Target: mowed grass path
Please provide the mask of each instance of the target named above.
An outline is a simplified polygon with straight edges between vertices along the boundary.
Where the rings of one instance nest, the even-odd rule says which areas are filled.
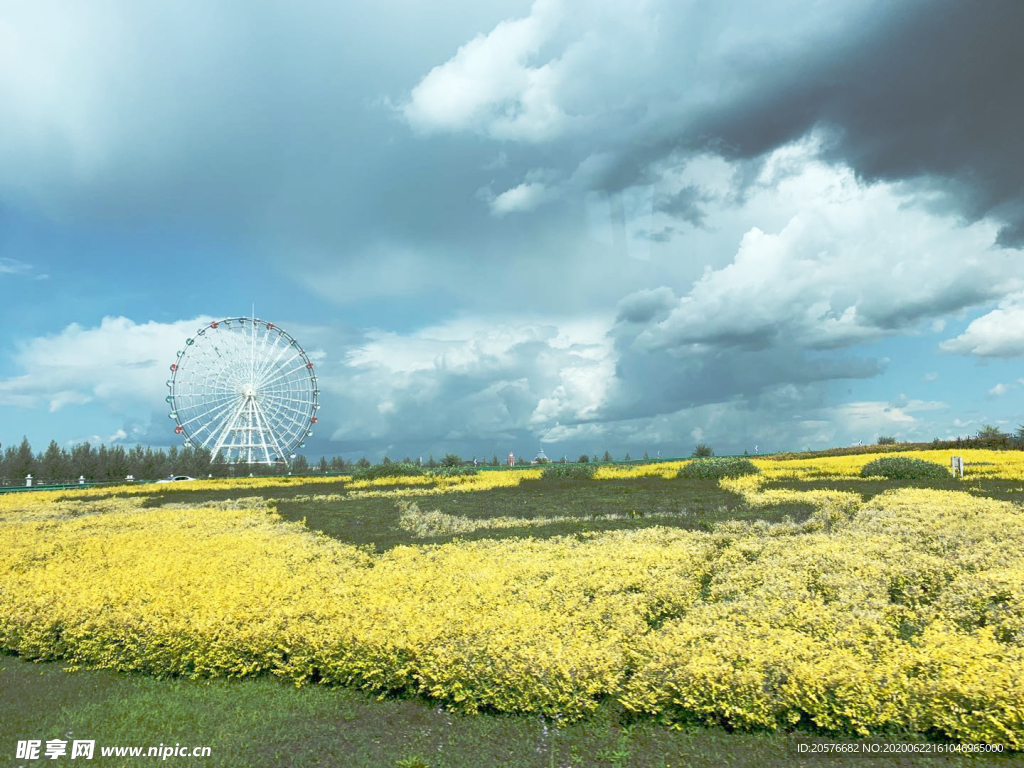
[[[283,518],[290,521],[305,520],[306,526],[346,543],[372,547],[380,553],[398,545],[441,544],[452,540],[495,539],[521,537],[548,538],[592,531],[633,530],[657,525],[692,530],[710,530],[715,524],[729,520],[764,520],[772,524],[788,519],[801,524],[813,513],[813,503],[791,502],[761,508],[748,506],[742,497],[709,481],[645,477],[628,480],[525,480],[517,487],[468,492],[458,492],[422,497],[413,494],[431,486],[387,486],[393,497],[347,498],[345,482],[265,489],[258,494],[272,503]],[[797,491],[830,490],[858,493],[864,502],[894,487],[917,487],[965,491],[974,495],[1024,504],[1024,487],[1017,481],[986,479],[938,481],[892,481],[874,478],[856,479],[777,480],[768,483],[765,488]],[[403,498],[402,489],[410,491],[407,499],[416,502],[423,512],[437,510],[445,514],[479,520],[503,517],[523,518],[523,527],[483,528],[474,532],[421,538],[400,527],[397,502]],[[255,495],[251,491],[211,490],[190,493],[183,486],[147,497],[146,507],[184,501],[191,505]],[[543,518],[580,518],[541,526],[535,524]],[[321,498],[332,495],[344,497],[336,500]]]
[[[631,530],[658,525],[694,530],[709,530],[715,523],[733,519],[781,521],[787,517],[799,523],[811,515],[814,506],[804,503],[783,504],[764,509],[748,508],[742,497],[707,481],[667,480],[657,476],[626,480],[525,480],[517,487],[427,496],[412,495],[428,486],[387,486],[393,497],[345,498],[345,484],[308,486],[291,489],[270,489],[259,494],[270,501],[285,520],[305,520],[307,526],[351,545],[372,545],[379,553],[398,545],[441,544],[456,538],[464,540],[524,537],[548,538],[592,531]],[[404,498],[416,502],[424,512],[436,510],[449,515],[484,521],[495,518],[522,518],[523,527],[483,528],[474,532],[421,538],[400,527],[397,502]],[[236,498],[241,494],[224,490],[204,491],[183,495],[178,489],[148,497],[147,507],[182,501],[192,504]],[[535,524],[544,518],[578,518],[541,526]],[[341,499],[323,499],[329,495],[342,495]],[[297,499],[305,496],[322,498]]]

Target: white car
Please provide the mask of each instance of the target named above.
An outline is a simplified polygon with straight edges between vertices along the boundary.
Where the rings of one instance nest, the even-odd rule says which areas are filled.
[[[166,483],[180,481],[188,481],[195,480],[195,478],[189,476],[182,475],[178,476],[174,476],[170,478],[158,480],[155,482],[160,483]]]

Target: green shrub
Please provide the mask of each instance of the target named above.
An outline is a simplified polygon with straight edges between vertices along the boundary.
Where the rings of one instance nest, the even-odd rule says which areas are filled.
[[[592,479],[597,468],[590,463],[581,465],[563,464],[552,465],[545,467],[542,477],[544,479],[561,479],[584,480]]]
[[[877,443],[879,445],[896,445],[896,438],[892,436],[879,436]]]
[[[714,452],[712,448],[705,444],[702,443],[697,445],[691,455],[695,457],[709,457],[714,456]]]
[[[950,472],[942,465],[924,460],[904,457],[883,457],[870,462],[863,467],[860,473],[861,477],[875,477],[880,476],[892,479],[904,480],[911,479],[947,479],[951,477]]]
[[[692,462],[682,467],[677,474],[677,478],[690,479],[718,479],[726,477],[738,477],[742,475],[756,474],[760,471],[749,459],[726,457],[720,458],[707,458]]]
[[[455,454],[447,454],[441,463],[441,467],[460,467],[463,465],[463,461],[459,455]]]
[[[387,477],[415,476],[424,474],[424,470],[420,467],[414,464],[402,462],[389,462],[391,463],[373,465],[356,469],[353,473],[353,478],[361,480],[372,480]]]
[[[475,475],[478,474],[478,470],[472,467],[468,467],[448,465],[445,465],[438,468],[429,470],[426,474],[432,477],[445,477]]]

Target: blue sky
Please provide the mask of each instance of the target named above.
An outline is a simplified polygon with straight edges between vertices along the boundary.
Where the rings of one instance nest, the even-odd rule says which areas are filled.
[[[177,441],[164,404],[168,368],[185,339],[212,320],[255,312],[293,334],[317,362],[322,405],[307,456],[487,455],[688,454],[702,441],[720,453],[842,445],[890,434],[904,441],[973,434],[988,423],[1012,432],[1024,419],[1024,263],[1022,52],[1014,37],[1024,21],[1021,3],[991,3],[983,15],[958,2],[699,2],[546,0],[486,3],[160,2],[0,2],[0,444],[95,441],[168,446]]]

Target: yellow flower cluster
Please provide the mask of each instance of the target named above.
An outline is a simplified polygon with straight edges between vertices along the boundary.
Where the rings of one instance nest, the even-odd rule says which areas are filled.
[[[857,478],[862,467],[873,460],[884,457],[901,457],[922,459],[950,468],[952,456],[961,456],[964,461],[966,477],[977,477],[1010,480],[1024,480],[1024,451],[1000,451],[977,449],[951,449],[853,455],[780,461],[769,458],[754,458],[753,462],[768,480],[786,479]]]
[[[636,519],[636,512],[604,513],[598,516],[580,516],[558,515],[529,518],[499,516],[482,519],[444,513],[438,510],[424,511],[414,502],[402,500],[398,502],[400,513],[400,526],[418,538],[464,534],[482,530],[495,530],[519,528],[537,528],[564,523],[587,523],[596,520],[623,520]],[[677,512],[643,514],[644,519],[649,522],[677,520],[692,515],[688,510]]]
[[[354,488],[349,494],[354,498],[379,497],[403,498],[413,496],[440,495],[451,492],[467,492],[516,487],[524,480],[535,480],[541,477],[543,469],[524,469],[513,471],[496,471],[480,472],[476,475],[454,476],[440,476],[429,478],[410,477],[404,478],[388,478],[381,480],[365,481],[365,485],[351,484],[347,487]],[[377,488],[398,484],[417,484],[410,481],[422,479],[434,483],[434,488],[405,488],[390,490],[373,490]]]
[[[763,475],[720,481],[755,506],[799,498],[815,504],[817,526],[732,522],[705,533],[658,527],[544,540],[504,539],[394,548],[378,556],[282,521],[259,496],[191,507],[186,502],[144,509],[141,498],[66,498],[67,493],[0,495],[0,647],[33,658],[64,658],[68,663],[191,677],[272,673],[300,684],[315,681],[356,685],[380,691],[408,689],[449,701],[466,710],[533,711],[579,718],[604,695],[671,723],[692,714],[741,726],[779,727],[807,717],[823,728],[862,735],[893,727],[942,732],[956,739],[1024,748],[1024,513],[1017,505],[959,492],[907,489],[889,491],[862,505],[853,493],[772,491]],[[540,469],[444,479],[448,490],[464,491],[539,475]],[[457,516],[433,517],[406,504],[403,524],[417,530],[477,523]],[[995,466],[1004,477],[1013,471],[1010,461]]]
[[[936,728],[959,739],[1024,746],[1024,578],[1024,515],[1017,506],[956,493],[932,491],[898,491],[874,499],[846,528],[831,536],[813,535],[794,540],[736,538],[716,566],[706,600],[686,617],[642,638],[631,649],[634,672],[621,699],[631,708],[663,715],[674,710],[702,713],[710,720],[725,717],[737,724],[773,726],[808,715],[820,726],[866,733],[885,727]]]
[[[633,466],[607,465],[598,466],[593,477],[600,480],[609,479],[635,479],[643,477],[662,477],[666,479],[675,478],[679,470],[690,461],[676,461],[674,462],[663,462],[642,464]]]
[[[749,507],[761,508],[793,502],[805,503],[813,506],[814,512],[810,520],[798,529],[804,533],[824,529],[827,533],[851,520],[861,507],[861,499],[857,493],[827,490],[763,489],[768,480],[763,475],[747,475],[736,478],[724,478],[718,481],[721,488],[740,494]]]
[[[346,487],[350,489],[361,489],[379,487],[385,487],[395,485],[429,485],[434,483],[434,478],[424,475],[412,475],[408,476],[402,476],[384,477],[373,479],[354,480],[346,484]]]

